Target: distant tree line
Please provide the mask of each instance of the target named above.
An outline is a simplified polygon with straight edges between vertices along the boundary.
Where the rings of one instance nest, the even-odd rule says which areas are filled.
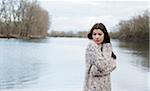
[[[66,32],[62,31],[56,31],[52,30],[49,34],[50,37],[87,37],[87,31],[80,31],[76,32],[70,31]]]
[[[0,3],[0,37],[4,37],[8,38],[12,37],[17,38],[38,38],[42,37],[47,36],[47,34],[49,27],[49,16],[48,12],[41,7],[37,1],[38,0],[1,0]]]
[[[132,17],[130,20],[123,20],[118,23],[120,24],[118,24],[116,29],[118,29],[118,31],[116,32],[111,32],[110,34],[112,38],[117,38],[125,40],[136,40],[134,41],[141,40],[149,40],[149,27],[150,23],[149,25],[149,19],[150,13],[147,9],[143,14]]]

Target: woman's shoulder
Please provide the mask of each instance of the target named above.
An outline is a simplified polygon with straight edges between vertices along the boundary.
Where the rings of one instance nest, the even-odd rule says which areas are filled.
[[[106,54],[111,55],[112,51],[112,47],[111,43],[104,43],[103,46],[103,54],[106,55],[104,54],[108,55]]]
[[[104,43],[103,46],[103,48],[112,48],[112,47],[111,43]]]

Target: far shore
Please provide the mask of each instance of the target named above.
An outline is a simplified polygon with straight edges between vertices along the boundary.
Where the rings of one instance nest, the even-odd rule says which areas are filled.
[[[30,35],[26,37],[26,36],[12,35],[9,36],[3,35],[0,34],[0,38],[7,38],[8,39],[12,38],[17,39],[42,39],[48,37],[60,37],[64,38],[62,37],[73,38],[73,37],[76,38],[88,38],[84,36],[56,36],[42,35]],[[113,38],[115,37],[111,37],[111,39],[117,39],[123,41],[131,41],[135,42],[138,41],[136,42],[143,41],[149,41],[149,39],[145,40],[147,39],[134,39],[136,38],[132,39],[134,38],[128,38],[124,39],[116,38],[117,37]]]
[[[0,34],[0,38],[8,38],[9,40],[9,38],[22,39],[39,39],[47,37],[47,35],[28,35],[27,37],[25,36],[14,35],[10,35],[8,36]]]

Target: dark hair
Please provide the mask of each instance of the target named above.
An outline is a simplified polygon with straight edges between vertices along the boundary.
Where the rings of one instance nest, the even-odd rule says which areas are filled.
[[[97,23],[95,24],[94,24],[90,31],[91,32],[89,32],[87,37],[90,39],[94,39],[92,38],[92,34],[94,29],[98,29],[102,30],[102,31],[104,34],[104,39],[102,43],[110,43],[110,37],[104,24],[102,23]],[[112,56],[115,60],[116,59],[116,55],[112,52]]]

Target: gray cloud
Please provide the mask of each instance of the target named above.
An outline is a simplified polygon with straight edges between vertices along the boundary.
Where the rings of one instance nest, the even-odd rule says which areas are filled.
[[[74,30],[78,31],[83,30],[88,30],[90,26],[96,22],[103,22],[107,25],[109,30],[118,23],[119,20],[128,19],[135,15],[142,13],[144,9],[145,10],[148,9],[148,2],[144,1],[92,1],[77,2],[61,1],[41,1],[41,6],[47,10],[52,17],[52,28],[56,30],[65,31]]]

